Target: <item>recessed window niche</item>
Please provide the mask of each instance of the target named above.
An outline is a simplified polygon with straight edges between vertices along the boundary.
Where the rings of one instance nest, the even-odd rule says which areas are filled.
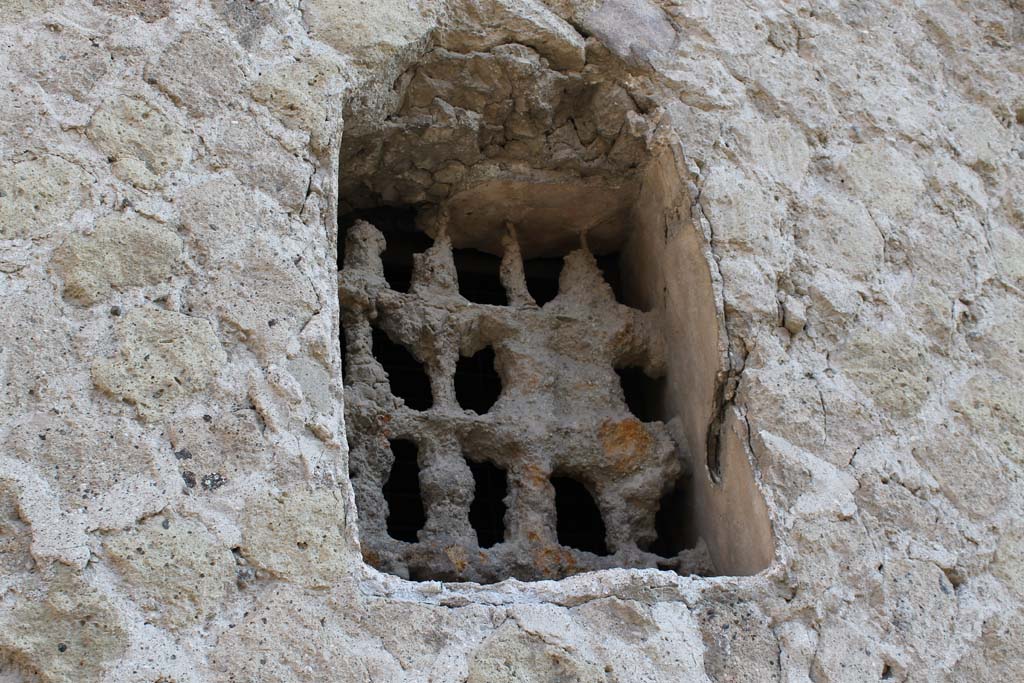
[[[461,56],[434,49],[396,81],[396,101],[386,115],[351,102],[341,151],[339,227],[339,292],[344,338],[347,430],[364,559],[378,569],[410,579],[491,583],[512,577],[528,582],[611,568],[653,568],[697,575],[752,575],[771,564],[774,547],[767,508],[757,484],[741,421],[726,399],[727,346],[708,243],[693,222],[682,149],[670,134],[655,135],[648,118],[614,81],[536,67],[548,81],[542,92],[537,70],[512,81],[512,91],[482,100],[469,91],[471,59],[490,61],[510,74],[534,54],[528,47]],[[420,514],[401,500],[419,502],[423,515],[394,528],[394,509]],[[395,434],[417,445],[414,461],[396,452]],[[601,96],[621,109],[600,114],[590,105]],[[557,99],[534,111],[513,112],[517,106],[533,107],[547,96]]]

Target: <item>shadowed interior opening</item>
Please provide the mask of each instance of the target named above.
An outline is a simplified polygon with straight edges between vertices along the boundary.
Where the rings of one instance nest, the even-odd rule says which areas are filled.
[[[508,303],[506,292],[500,278],[501,257],[472,249],[454,249],[453,254],[458,280],[459,293],[468,300],[475,303],[504,306]]]
[[[360,476],[359,464],[356,459],[349,457],[348,460],[348,471],[350,480],[355,480]],[[347,432],[346,434],[346,449],[350,454],[352,451],[352,444]]]
[[[621,271],[620,254],[616,252],[600,256],[596,256],[597,265],[602,272],[606,281],[611,287],[614,293],[616,300],[620,303],[625,304],[622,273]]]
[[[414,260],[414,255],[425,252],[433,243],[432,239],[423,232],[406,230],[401,232],[391,233],[385,233],[387,246],[381,257],[385,276],[390,288],[395,291],[405,293],[409,291],[412,279]]]
[[[632,414],[642,422],[651,422],[660,420],[663,415],[663,407],[662,403],[665,389],[665,378],[654,379],[648,376],[641,368],[635,367],[616,368],[627,406]]]
[[[605,526],[599,508],[590,493],[583,484],[568,476],[558,475],[550,477],[555,491],[556,531],[559,544],[579,550],[593,553],[600,556],[608,555]]]
[[[418,541],[418,532],[424,527],[426,520],[419,480],[418,447],[414,442],[404,439],[393,439],[388,442],[395,458],[388,479],[383,488],[383,494],[388,506],[387,531],[390,536],[397,540],[414,543]]]
[[[479,548],[489,548],[505,540],[505,519],[506,507],[504,500],[508,491],[507,471],[487,461],[478,462],[467,459],[467,463],[472,473],[474,481],[474,496],[469,513],[469,521],[476,533]]]
[[[348,344],[347,335],[343,324],[339,329],[340,356],[342,365],[342,377],[343,383],[346,387],[348,383],[348,357],[347,359]]]
[[[674,557],[684,550],[696,547],[695,526],[690,518],[692,512],[690,508],[691,493],[688,478],[682,477],[675,482],[674,488],[661,498],[655,520],[656,541],[650,546],[650,551],[662,557]]]
[[[372,338],[373,356],[380,362],[388,376],[389,385],[393,395],[404,400],[407,406],[415,410],[427,410],[432,406],[433,401],[429,378],[422,364],[402,345],[395,342],[381,329],[372,327]]]
[[[481,415],[487,413],[498,399],[502,388],[501,379],[495,368],[495,354],[493,348],[489,346],[482,349],[470,357],[461,356],[457,363],[454,381],[457,400],[460,406]]]
[[[434,242],[426,233],[416,229],[416,210],[411,207],[402,207],[382,207],[359,212],[361,214],[372,214],[372,218],[365,218],[384,233],[384,240],[387,244],[381,256],[381,262],[384,266],[384,279],[393,291],[407,293],[413,282],[413,256],[427,251]]]
[[[542,306],[556,297],[559,292],[559,279],[563,264],[563,259],[558,257],[550,258],[535,258],[524,261],[523,265],[528,291],[538,306]]]
[[[383,205],[370,208],[355,209],[339,214],[338,221],[339,229],[338,252],[338,264],[339,270],[344,267],[346,240],[350,228],[359,220],[367,221],[387,234],[409,232],[416,232],[414,227],[416,212],[415,206],[409,205],[402,205],[394,206]]]
[[[385,237],[386,247],[381,256],[385,277],[391,289],[398,292],[407,293],[411,284],[414,255],[425,251],[434,243],[430,237],[416,228],[416,209],[410,205],[384,206],[352,211],[339,218],[340,231],[338,264],[340,270],[344,265],[345,236],[350,227],[358,220],[365,220],[381,230]]]

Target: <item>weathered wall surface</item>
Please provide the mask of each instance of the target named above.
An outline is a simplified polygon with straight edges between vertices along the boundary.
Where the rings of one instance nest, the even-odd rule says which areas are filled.
[[[1012,2],[646,2],[642,0],[440,2],[99,0],[12,0],[0,14],[0,663],[2,681],[721,681],[1018,680],[1024,677],[1024,495],[1019,480],[1024,462],[1024,236],[1023,15]],[[777,561],[755,577],[701,579],[648,570],[608,570],[554,582],[506,583],[478,588],[402,582],[363,565],[346,462],[335,265],[338,162],[346,96],[362,111],[387,110],[396,75],[453,31],[467,52],[520,43],[551,60],[617,59],[639,75],[661,122],[673,128],[688,162],[694,216],[714,254],[737,386],[733,400],[772,516]]]

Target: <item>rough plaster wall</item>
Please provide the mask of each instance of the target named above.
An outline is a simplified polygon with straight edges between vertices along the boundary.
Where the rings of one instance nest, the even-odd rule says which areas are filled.
[[[1011,2],[666,2],[661,9],[638,0],[536,3],[490,0],[473,10],[496,21],[492,38],[560,52],[557,14],[666,86],[662,106],[690,162],[697,215],[715,253],[739,383],[736,397],[775,526],[778,562],[756,578],[687,579],[653,571],[614,570],[553,582],[466,588],[404,583],[362,565],[345,462],[334,255],[337,162],[343,95],[357,90],[368,105],[386,102],[388,79],[428,46],[435,28],[453,23],[441,3],[326,1],[12,0],[0,16],[0,311],[0,681],[719,681],[1016,680],[1024,677],[1024,563],[1021,339],[1024,308],[1022,13]]]

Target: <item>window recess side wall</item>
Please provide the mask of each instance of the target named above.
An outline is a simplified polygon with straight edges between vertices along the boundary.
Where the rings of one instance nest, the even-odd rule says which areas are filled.
[[[774,542],[769,511],[754,474],[752,455],[747,450],[744,426],[733,408],[726,408],[717,440],[720,481],[715,482],[708,468],[708,430],[717,416],[716,406],[728,368],[727,343],[721,297],[716,291],[716,276],[709,244],[689,216],[692,202],[683,182],[687,172],[677,143],[664,146],[648,165],[632,216],[634,232],[624,251],[624,278],[634,288],[627,295],[664,313],[664,331],[666,342],[666,421],[676,416],[682,426],[674,436],[684,441],[689,454],[692,476],[691,520],[680,520],[681,524],[695,524],[697,534],[704,539],[718,573],[729,575],[752,575],[768,567],[774,558]],[[631,273],[645,273],[645,277],[631,277]]]

